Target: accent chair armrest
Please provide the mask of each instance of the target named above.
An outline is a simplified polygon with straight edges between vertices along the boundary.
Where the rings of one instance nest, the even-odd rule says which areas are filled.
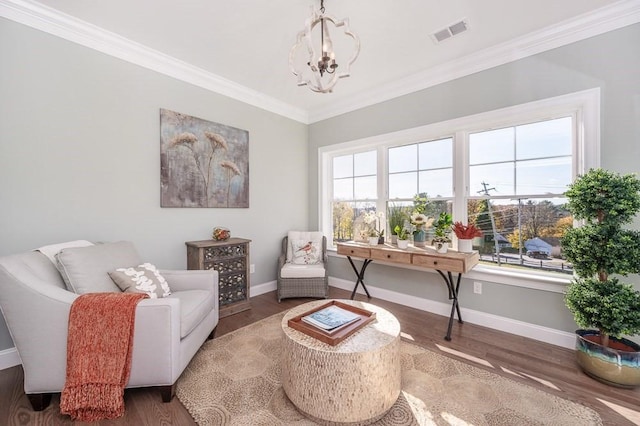
[[[214,270],[161,270],[160,272],[167,281],[172,291],[197,290],[197,289],[206,290],[215,289],[217,298],[218,284],[218,272]]]

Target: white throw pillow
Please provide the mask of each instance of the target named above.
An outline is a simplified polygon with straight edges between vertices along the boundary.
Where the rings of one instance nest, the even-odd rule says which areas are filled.
[[[291,263],[301,265],[311,265],[318,264],[320,261],[321,250],[320,246],[317,242],[313,241],[297,240],[299,241],[292,241],[292,259]]]
[[[146,293],[151,298],[162,298],[170,295],[171,291],[167,282],[154,265],[150,263],[144,263],[136,267],[120,268],[108,273],[110,277],[123,292],[138,293]]]
[[[61,250],[68,248],[81,247],[85,247],[95,245],[89,241],[83,240],[76,240],[74,241],[62,243],[45,246],[35,249],[43,254],[58,268],[56,257]]]

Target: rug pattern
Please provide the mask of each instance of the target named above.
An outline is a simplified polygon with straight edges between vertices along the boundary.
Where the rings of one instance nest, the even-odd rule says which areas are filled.
[[[388,413],[374,424],[381,426],[445,425],[505,426],[528,425],[603,425],[597,412],[581,405],[406,342],[401,342],[402,391],[398,400]],[[177,396],[199,425],[262,426],[309,426],[318,424],[303,416],[287,398],[280,384],[280,358],[283,334],[280,324],[283,314],[277,314],[261,321],[205,343],[177,382]]]

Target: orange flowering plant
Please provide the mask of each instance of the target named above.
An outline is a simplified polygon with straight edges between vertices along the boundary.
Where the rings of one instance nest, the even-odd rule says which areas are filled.
[[[465,225],[458,221],[453,224],[452,228],[458,239],[472,239],[476,237],[484,236],[482,230],[478,228],[473,224]]]

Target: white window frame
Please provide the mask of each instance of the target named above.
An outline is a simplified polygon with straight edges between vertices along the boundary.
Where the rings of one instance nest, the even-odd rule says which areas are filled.
[[[454,184],[453,214],[455,219],[466,222],[466,202],[469,189],[468,172],[468,136],[472,133],[550,119],[571,115],[574,120],[574,135],[572,147],[572,179],[600,165],[600,88],[583,91],[481,113],[437,123],[318,148],[318,169],[320,173],[318,183],[319,229],[327,235],[332,235],[331,195],[332,185],[331,165],[333,156],[342,155],[376,149],[378,154],[378,188],[377,211],[386,211],[386,202],[388,198],[387,175],[387,147],[423,142],[453,136],[453,152]],[[570,277],[565,278],[539,272],[520,272],[497,267],[479,265],[466,276],[473,279],[481,279],[506,284],[562,292]]]

